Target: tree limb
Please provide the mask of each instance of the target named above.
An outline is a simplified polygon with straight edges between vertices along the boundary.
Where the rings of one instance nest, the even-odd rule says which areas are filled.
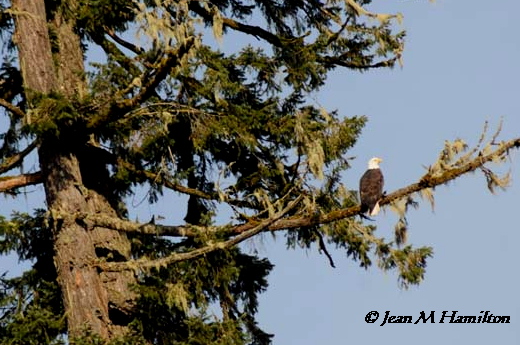
[[[192,36],[187,38],[185,42],[175,50],[169,50],[161,60],[156,68],[150,68],[139,76],[135,78],[127,88],[118,93],[119,96],[114,97],[113,103],[111,109],[105,113],[92,119],[88,125],[90,129],[98,128],[107,123],[118,120],[125,116],[127,112],[137,107],[142,106],[144,102],[152,96],[156,90],[157,86],[163,81],[172,69],[180,64],[182,59],[186,56],[197,40]],[[104,44],[105,49],[108,53],[112,49],[123,62],[127,63],[137,71],[137,67],[133,66],[132,60],[122,53],[114,44],[103,37],[96,42],[98,44]],[[138,86],[140,91],[132,98],[124,98]]]
[[[316,235],[318,238],[318,247],[320,251],[324,251],[323,252],[327,257],[329,261],[329,263],[332,268],[336,268],[336,267],[332,258],[332,257],[328,251],[322,234],[316,229],[314,227],[313,231]]]
[[[418,182],[397,190],[383,197],[379,204],[383,206],[427,188],[431,188],[445,184],[467,173],[481,168],[487,163],[505,154],[511,149],[520,147],[520,138],[501,143],[499,148],[487,155],[479,155],[468,163],[459,167],[450,169],[437,176],[425,175]],[[170,226],[150,224],[141,224],[119,219],[96,215],[80,214],[76,217],[92,222],[93,225],[111,228],[119,231],[132,232],[162,236],[191,237],[202,231],[208,231],[209,227],[183,226]],[[332,211],[326,214],[306,217],[296,216],[271,222],[261,231],[276,231],[315,226],[329,223],[358,215],[361,207],[357,205],[349,208]],[[258,221],[254,220],[247,223],[233,226],[219,226],[211,227],[211,231],[227,231],[228,236],[240,235],[258,227],[268,220]]]
[[[358,69],[360,70],[371,69],[389,67],[394,66],[395,62],[399,60],[401,56],[397,55],[390,59],[382,61],[372,64],[361,64],[356,62],[352,62],[346,61],[340,57],[332,56],[326,56],[318,57],[316,61],[323,63],[327,65],[334,65],[348,68],[353,69]]]
[[[78,213],[73,215],[76,220],[84,222],[90,227],[101,227],[129,233],[136,233],[149,235],[164,236],[187,237],[193,237],[198,227],[190,225],[191,226],[171,226],[148,223],[138,223],[114,217],[98,214],[82,213]],[[203,228],[207,231],[207,227]]]
[[[0,174],[2,174],[14,168],[19,165],[28,154],[34,150],[37,146],[37,139],[30,144],[22,151],[15,154],[10,157],[6,158],[2,164],[0,164]]]
[[[273,45],[277,47],[281,47],[283,46],[282,42],[278,36],[260,27],[256,26],[247,25],[231,19],[223,17],[223,26],[228,27],[233,29],[253,36],[257,38],[259,37],[263,39]],[[209,22],[213,20],[213,17],[210,12],[203,8],[201,5],[194,1],[191,1],[189,5],[190,10],[201,16],[204,20]]]
[[[248,25],[226,17],[222,17],[223,26],[262,39],[276,47],[280,48],[284,48],[284,41],[290,42],[297,37],[287,37],[282,39],[278,36],[260,27]],[[400,53],[396,57],[373,64],[363,64],[345,61],[341,56],[322,56],[317,58],[318,62],[330,65],[335,65],[352,69],[358,69],[363,70],[393,66],[396,61],[400,59]],[[373,18],[384,18],[387,20],[396,17],[396,15],[392,15],[380,14],[369,12],[364,9],[353,0],[348,0],[349,7],[352,7],[358,16],[363,15]],[[201,16],[206,21],[211,22],[213,18],[210,12],[202,7],[196,2],[190,2],[189,9]],[[340,30],[334,35],[329,38],[329,44],[333,42],[346,27],[348,20],[346,20]]]
[[[99,45],[108,56],[112,56],[115,61],[124,68],[128,70],[132,75],[138,75],[140,71],[138,67],[134,64],[134,60],[123,53],[114,43],[109,40],[103,35],[92,35],[92,38],[97,45]]]
[[[1,106],[10,111],[14,114],[20,118],[25,118],[26,114],[18,107],[9,102],[3,98],[0,98],[0,106]]]
[[[149,181],[163,186],[174,191],[184,194],[201,198],[207,200],[221,201],[237,207],[243,207],[253,209],[259,209],[247,201],[227,198],[225,195],[220,195],[215,192],[207,193],[209,192],[204,192],[198,189],[192,188],[182,185],[162,176],[162,175],[145,170],[137,170],[134,166],[127,162],[121,161],[120,163],[127,169],[131,170],[132,172],[144,177]]]
[[[10,176],[0,177],[0,192],[4,192],[12,190],[18,188],[30,185],[38,184],[43,182],[43,180],[41,172],[37,172],[35,173],[18,175],[16,176]]]
[[[164,177],[159,174],[146,170],[138,170],[132,165],[126,162],[121,162],[125,167],[138,175],[145,177],[150,182],[162,185],[167,188],[184,194],[191,195],[204,199],[211,200],[217,199],[216,195],[211,194],[201,191],[197,189],[184,186],[180,184],[174,182]]]
[[[153,72],[153,74],[147,73],[141,77],[141,80],[143,85],[139,93],[134,97],[130,99],[124,99],[117,104],[120,109],[130,109],[141,104],[152,95],[159,83],[164,80],[167,75],[175,65],[179,64],[181,59],[186,55],[195,43],[195,37],[192,36],[187,38],[185,42],[176,50],[167,52],[159,64],[159,65]]]
[[[104,29],[108,36],[110,37],[117,43],[136,54],[140,54],[144,53],[144,49],[125,40],[115,34],[114,30],[104,25]]]
[[[511,149],[520,147],[520,138],[516,138],[503,143],[498,149],[489,154],[484,156],[480,155],[476,157],[468,163],[457,168],[447,170],[438,176],[425,175],[416,183],[400,189],[392,193],[385,196],[378,204],[385,205],[426,188],[431,188],[436,186],[445,184],[469,172],[474,171],[492,160],[505,154]],[[295,217],[291,219],[282,219],[271,224],[266,230],[273,231],[306,227],[329,223],[342,219],[354,216],[360,213],[360,206],[358,205],[349,208],[333,211],[323,215],[304,217]],[[233,233],[238,234],[248,231],[257,225],[251,222],[233,228]]]
[[[254,236],[263,231],[275,222],[279,220],[294,208],[304,198],[300,195],[299,197],[292,201],[282,210],[271,217],[261,222],[255,226],[228,240],[223,242],[219,242],[207,245],[203,247],[184,253],[175,253],[166,257],[157,260],[139,259],[126,262],[114,262],[97,264],[97,266],[106,271],[118,271],[132,269],[132,268],[147,269],[157,267],[162,267],[174,263],[188,260],[196,258],[217,250],[223,250],[234,246]]]

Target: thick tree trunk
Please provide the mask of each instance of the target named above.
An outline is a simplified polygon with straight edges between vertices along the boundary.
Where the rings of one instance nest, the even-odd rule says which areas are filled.
[[[55,236],[55,263],[61,287],[71,335],[78,335],[86,327],[105,338],[111,338],[124,333],[134,295],[128,289],[129,284],[135,283],[134,277],[129,273],[99,273],[91,261],[100,256],[122,260],[130,258],[130,244],[127,238],[118,232],[102,228],[88,229],[66,216],[78,212],[102,213],[115,217],[116,213],[104,197],[83,186],[81,172],[77,158],[70,153],[61,151],[59,141],[54,145],[48,140],[41,144],[39,152],[40,163],[45,180],[46,200],[54,220]]]
[[[69,332],[72,336],[79,335],[82,327],[89,328],[95,333],[105,338],[109,338],[110,332],[109,327],[110,321],[108,311],[108,295],[95,268],[91,268],[91,262],[96,256],[91,234],[85,229],[70,218],[60,220],[61,216],[77,211],[84,211],[88,208],[81,187],[81,175],[77,159],[71,155],[56,152],[59,148],[59,142],[55,146],[47,141],[41,144],[39,152],[40,163],[45,180],[46,199],[54,221],[55,263],[57,270],[58,278],[62,291],[64,304],[67,315]]]
[[[47,204],[53,221],[55,262],[68,321],[69,336],[75,336],[88,329],[106,340],[125,333],[134,297],[128,287],[136,281],[132,273],[100,273],[91,264],[95,258],[104,257],[108,260],[124,260],[130,257],[130,243],[124,234],[105,228],[90,229],[67,216],[78,212],[101,213],[111,216],[117,216],[108,199],[108,194],[102,195],[100,191],[85,183],[91,171],[106,171],[105,163],[94,160],[85,148],[86,140],[80,135],[69,133],[66,138],[43,137],[38,151]],[[79,39],[73,29],[73,25],[59,14],[48,23],[44,0],[12,0],[16,29],[15,35],[26,94],[30,98],[33,93],[47,94],[52,91],[60,93],[70,99],[82,98],[85,88],[83,78],[83,56]],[[47,25],[54,25],[58,43],[58,52],[52,55]],[[85,159],[89,164],[82,164],[81,159]],[[81,141],[70,142],[76,139]]]
[[[19,53],[19,60],[23,79],[26,90],[47,93],[54,89],[56,81],[51,51],[51,47],[46,20],[45,11],[45,4],[43,0],[25,1],[27,0],[12,0],[12,6],[15,14],[16,26],[14,41],[17,46]]]

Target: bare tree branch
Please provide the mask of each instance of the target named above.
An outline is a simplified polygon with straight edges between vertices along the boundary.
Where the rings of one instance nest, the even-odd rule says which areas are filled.
[[[176,66],[180,64],[182,59],[186,56],[196,41],[195,37],[187,37],[185,42],[178,49],[168,51],[155,68],[149,68],[138,77],[124,90],[118,93],[113,102],[111,109],[102,115],[94,118],[88,125],[89,128],[97,128],[102,125],[122,118],[130,111],[138,106],[142,106],[144,102],[152,96],[161,82],[165,79],[170,71]],[[129,58],[116,47],[114,43],[104,37],[95,42],[102,46],[107,53],[113,52],[118,57],[118,61],[128,65],[131,71],[137,71],[137,67],[133,65],[133,60]],[[133,98],[124,98],[131,92],[139,85],[139,92]]]
[[[129,233],[137,233],[149,235],[164,236],[187,237],[193,237],[198,227],[190,225],[188,226],[171,226],[148,223],[138,223],[114,217],[110,217],[102,214],[78,213],[72,216],[77,220],[86,223],[90,228],[95,227],[101,227]],[[208,227],[204,227],[204,231],[208,231]]]
[[[226,17],[222,17],[223,26],[262,39],[276,47],[280,48],[284,48],[284,43],[291,42],[299,37],[287,37],[282,39],[278,36],[260,27],[248,25]],[[402,57],[399,53],[393,58],[372,64],[364,64],[356,62],[348,61],[345,56],[322,56],[317,58],[318,62],[328,65],[334,65],[354,69],[372,69],[392,66]],[[356,11],[357,15],[365,15],[372,18],[384,19],[386,20],[397,17],[396,15],[379,14],[366,11],[352,0],[348,0],[349,5]],[[213,17],[211,13],[196,2],[190,2],[189,6],[191,10],[201,16],[206,21],[212,21]],[[348,20],[346,20],[341,29],[334,35],[329,38],[329,44],[336,40],[347,25]]]
[[[234,246],[250,238],[263,231],[288,213],[304,198],[301,196],[292,201],[282,210],[248,230],[233,238],[223,242],[218,242],[184,253],[175,253],[166,257],[157,260],[139,259],[126,262],[121,262],[101,263],[96,265],[106,271],[118,271],[132,269],[134,268],[145,269],[156,267],[162,267],[174,263],[188,260],[196,258],[217,250],[223,250]]]
[[[382,61],[372,64],[363,64],[346,60],[340,56],[339,57],[335,56],[326,56],[318,57],[316,60],[327,65],[335,65],[348,68],[355,69],[361,69],[359,70],[367,69],[371,69],[389,67],[394,66],[395,62],[399,60],[401,56],[397,54],[396,56],[387,60]]]
[[[40,171],[35,173],[18,175],[16,176],[10,176],[0,177],[0,192],[4,192],[12,190],[18,188],[30,185],[38,184],[44,182]]]
[[[207,193],[194,188],[187,187],[180,184],[174,182],[164,177],[160,174],[154,173],[150,171],[146,170],[139,170],[129,163],[125,162],[119,162],[122,164],[128,169],[137,174],[144,177],[149,181],[156,184],[162,185],[167,188],[184,194],[191,195],[204,199],[209,200],[216,200],[218,196],[211,194]]]
[[[118,46],[109,40],[108,40],[106,36],[101,34],[96,35],[92,35],[92,38],[95,43],[100,46],[107,55],[112,57],[115,61],[124,68],[128,70],[131,75],[139,75],[140,70],[135,63],[133,59],[127,56],[124,52],[120,50]]]
[[[317,229],[313,229],[314,232],[318,238],[318,242],[319,250],[323,252],[327,257],[329,261],[329,263],[332,268],[336,268],[336,267],[332,258],[332,257],[327,249],[323,236]]]
[[[120,109],[130,109],[142,103],[151,96],[160,82],[164,80],[167,75],[175,65],[179,64],[182,57],[186,55],[195,43],[195,37],[192,36],[186,39],[186,41],[176,50],[167,52],[159,64],[159,65],[153,72],[153,74],[147,73],[140,78],[143,86],[138,94],[133,98],[120,101],[118,105]]]
[[[125,40],[115,34],[114,30],[105,26],[104,29],[108,36],[110,37],[117,43],[136,54],[140,54],[144,53],[144,49]]]
[[[104,217],[105,216],[79,214],[78,218],[85,219],[95,226],[101,226],[127,232],[136,232],[161,236],[192,237],[197,233],[204,231],[227,231],[228,236],[240,235],[258,227],[266,222],[253,220],[247,223],[233,226],[198,227],[194,226],[171,226],[148,224],[140,224],[129,221]],[[512,149],[520,147],[520,137],[503,143],[494,151],[487,155],[479,155],[466,164],[459,167],[447,170],[438,176],[425,175],[417,182],[387,195],[380,201],[380,205],[386,205],[422,190],[445,184],[467,173],[481,168],[487,163],[506,154]],[[278,231],[326,224],[346,218],[355,216],[360,213],[360,206],[357,205],[349,208],[332,211],[326,214],[306,217],[296,216],[271,222],[263,231]]]
[[[228,198],[224,195],[220,195],[215,192],[210,193],[201,191],[200,189],[191,188],[175,182],[159,174],[151,172],[151,171],[135,169],[133,165],[127,162],[121,161],[119,163],[123,165],[126,168],[139,175],[145,177],[149,181],[163,186],[174,191],[184,194],[198,197],[207,200],[222,201],[231,205],[239,207],[243,207],[253,209],[258,209],[258,207],[254,207],[250,202],[244,200],[232,199]]]
[[[256,37],[257,38],[259,37],[273,45],[277,47],[281,47],[283,46],[282,42],[278,36],[260,27],[256,26],[247,25],[231,19],[223,17],[223,25],[233,29]],[[191,10],[199,15],[206,21],[212,21],[213,18],[210,12],[205,9],[199,4],[195,1],[191,1],[189,5],[190,10]]]
[[[423,189],[430,188],[445,184],[469,172],[474,171],[489,162],[508,153],[509,149],[518,149],[520,146],[520,138],[516,138],[502,143],[499,148],[487,155],[479,155],[468,163],[457,168],[447,170],[438,176],[431,176],[427,174],[421,178],[419,182],[400,189],[386,196],[379,202],[380,206],[392,203],[394,201],[410,195]],[[333,211],[323,215],[306,217],[295,217],[291,219],[282,219],[270,225],[266,230],[272,231],[299,228],[329,223],[345,218],[357,215],[360,211],[360,206],[358,205],[349,208]],[[237,226],[233,229],[234,233],[239,234],[257,226],[253,221],[252,222]]]
[[[24,118],[26,115],[20,108],[14,105],[10,102],[4,99],[5,98],[0,98],[0,106],[1,106],[10,111],[14,114],[20,118]]]
[[[0,164],[0,174],[2,174],[18,166],[28,154],[34,150],[37,146],[37,139],[30,144],[22,151],[17,153],[14,155],[10,157],[6,158],[2,164]]]

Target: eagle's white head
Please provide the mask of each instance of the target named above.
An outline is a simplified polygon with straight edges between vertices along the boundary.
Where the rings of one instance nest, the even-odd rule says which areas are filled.
[[[368,163],[368,169],[379,169],[379,164],[383,161],[382,159],[377,157],[374,157],[370,159]]]

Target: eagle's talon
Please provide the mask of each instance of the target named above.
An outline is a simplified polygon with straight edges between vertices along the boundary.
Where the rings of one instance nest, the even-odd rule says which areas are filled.
[[[363,219],[370,221],[375,221],[375,220],[369,217],[362,213],[359,213],[360,217]]]

